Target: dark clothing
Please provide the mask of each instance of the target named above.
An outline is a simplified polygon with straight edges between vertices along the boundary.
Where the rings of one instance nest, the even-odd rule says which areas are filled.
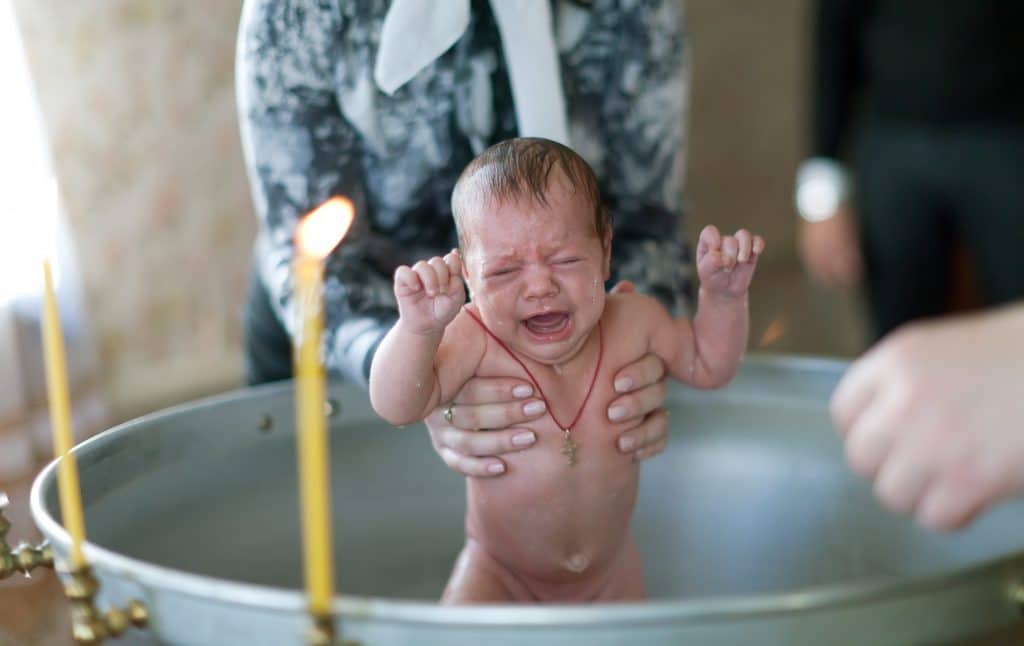
[[[291,341],[286,331],[277,318],[262,282],[254,271],[250,275],[249,289],[245,311],[245,375],[247,383],[252,385],[288,379],[293,375],[293,361]]]
[[[957,241],[963,242],[976,266],[983,299],[993,305],[1024,297],[1024,143],[1024,1],[1020,0],[818,0],[816,19],[812,146],[815,157],[851,156],[854,166],[855,206],[860,222],[867,292],[878,337],[908,320],[945,313],[949,307],[953,250]]]
[[[819,0],[816,15],[812,150],[814,156],[839,157],[843,146],[850,144],[854,121],[859,117],[882,123],[901,123],[937,125],[1024,124],[1024,3],[1020,0]]]
[[[936,128],[892,125],[867,128],[856,150],[858,210],[867,275],[867,294],[879,337],[910,320],[942,314],[948,310],[952,283],[952,258],[955,241],[961,240],[969,250],[980,282],[981,294],[986,303],[998,304],[1024,298],[1024,127],[949,127]]]

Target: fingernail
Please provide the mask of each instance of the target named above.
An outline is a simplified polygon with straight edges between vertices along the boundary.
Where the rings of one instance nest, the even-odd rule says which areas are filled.
[[[537,415],[545,411],[545,405],[543,401],[534,401],[524,405],[523,410],[524,414],[532,416],[533,415]]]
[[[487,471],[492,474],[499,474],[504,472],[505,468],[503,464],[499,463],[494,463],[487,466]]]
[[[623,378],[617,379],[614,383],[615,390],[620,393],[628,392],[632,388],[633,384],[633,380],[627,376]]]
[[[613,421],[617,421],[622,419],[626,417],[626,412],[625,408],[618,406],[614,406],[609,409],[608,414],[609,419]]]
[[[518,385],[512,390],[514,397],[519,398],[523,398],[528,397],[533,394],[533,390],[530,386],[526,385]]]
[[[533,432],[524,432],[513,436],[512,441],[513,445],[519,447],[531,445],[535,442],[536,438]]]
[[[620,450],[624,452],[632,450],[636,445],[636,439],[632,437],[622,437],[619,441],[619,446]]]

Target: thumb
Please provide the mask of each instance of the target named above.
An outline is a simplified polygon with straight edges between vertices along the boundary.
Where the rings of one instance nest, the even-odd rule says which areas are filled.
[[[461,294],[464,295],[465,291],[463,285],[463,277],[458,273],[451,273],[449,276],[449,280],[445,290],[447,294],[457,295]]]

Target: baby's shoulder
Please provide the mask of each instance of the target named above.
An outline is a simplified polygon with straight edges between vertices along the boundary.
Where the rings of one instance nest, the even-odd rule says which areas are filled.
[[[445,327],[445,337],[465,341],[484,336],[484,331],[479,312],[473,304],[466,304],[460,310],[449,324]]]
[[[474,356],[483,352],[486,346],[486,336],[479,318],[479,314],[467,304],[459,311],[451,322],[445,327],[439,353],[446,355],[452,354],[463,357]]]
[[[463,366],[472,366],[474,370],[478,368],[487,346],[485,335],[481,326],[475,316],[476,312],[470,312],[465,305],[445,328],[442,339],[435,356],[435,365],[442,367]]]
[[[641,328],[648,324],[652,326],[669,317],[668,312],[661,302],[654,298],[646,295],[634,292],[612,293],[607,295],[605,309],[602,321],[608,327],[623,325],[634,329]]]

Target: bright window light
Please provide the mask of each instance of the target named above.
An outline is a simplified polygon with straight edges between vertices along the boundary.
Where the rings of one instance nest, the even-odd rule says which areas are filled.
[[[0,0],[0,88],[5,88],[0,94],[0,189],[0,305],[40,291],[42,273],[41,264],[44,255],[55,256],[58,192],[40,112],[32,84],[22,39],[16,23],[11,0]],[[55,265],[55,281],[60,270]]]

